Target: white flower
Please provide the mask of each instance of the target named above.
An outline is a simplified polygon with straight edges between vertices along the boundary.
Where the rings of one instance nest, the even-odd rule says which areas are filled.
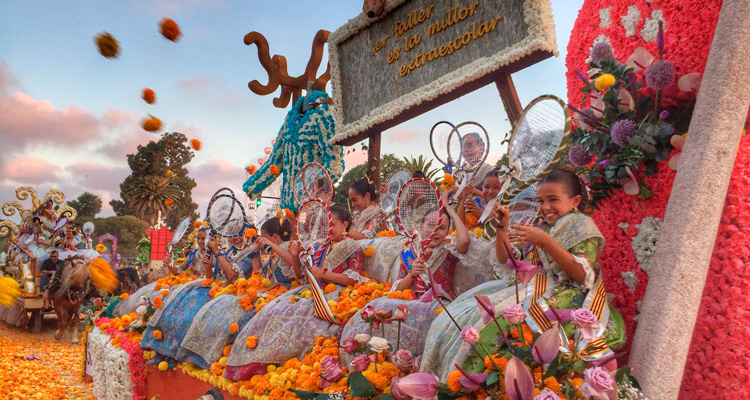
[[[134,327],[138,328],[142,326],[143,326],[143,321],[139,319],[140,320],[136,320],[133,325]]]
[[[373,337],[369,340],[369,344],[373,352],[380,353],[388,349],[388,342],[386,339],[379,337]]]
[[[626,36],[629,37],[636,33],[637,26],[640,21],[641,16],[638,7],[633,5],[628,8],[628,13],[624,16],[621,17],[622,21],[622,24],[626,31]]]
[[[643,27],[641,31],[641,35],[646,42],[656,42],[659,28],[659,22],[665,23],[664,16],[663,18],[662,10],[652,10],[651,16],[647,18],[644,23]],[[666,32],[666,27],[664,29]]]
[[[612,7],[607,7],[609,8],[604,8],[599,10],[600,22],[600,27],[604,29],[609,28],[612,22],[610,14],[611,8]]]
[[[136,308],[136,313],[139,314],[145,314],[145,313],[147,309],[145,305],[142,305]]]
[[[358,342],[363,344],[368,343],[369,340],[370,342],[370,335],[364,334],[358,334],[354,336],[354,340]]]

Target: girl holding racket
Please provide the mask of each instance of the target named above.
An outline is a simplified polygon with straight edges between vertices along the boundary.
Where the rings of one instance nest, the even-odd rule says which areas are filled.
[[[462,194],[457,211],[457,213],[467,228],[471,229],[479,225],[479,220],[483,213],[486,205],[500,193],[503,182],[500,178],[499,170],[493,169],[484,175],[481,186],[480,196],[476,197],[472,195]],[[469,214],[473,215],[470,218]]]
[[[272,274],[275,281],[289,288],[294,280],[302,281],[303,275],[299,258],[300,249],[296,242],[291,241],[293,233],[293,226],[289,220],[280,221],[278,217],[273,217],[264,222],[261,228],[261,236],[255,240],[255,244],[260,248],[269,248],[272,254],[264,261],[259,258],[253,258],[253,269],[259,271],[267,271]]]
[[[210,268],[206,269],[203,261],[206,250],[206,237],[208,229],[207,227],[202,227],[196,235],[196,242],[193,249],[188,253],[183,262],[177,265],[173,265],[173,255],[170,253],[166,254],[163,260],[164,266],[174,275],[178,275],[183,272],[190,271],[196,275],[201,276],[201,275],[210,276],[212,272]]]
[[[375,237],[380,229],[379,223],[380,207],[378,203],[378,192],[374,184],[365,179],[360,179],[352,184],[348,190],[348,194],[351,204],[355,210],[353,213],[353,225],[350,231],[350,237],[355,240],[366,239],[371,239]]]

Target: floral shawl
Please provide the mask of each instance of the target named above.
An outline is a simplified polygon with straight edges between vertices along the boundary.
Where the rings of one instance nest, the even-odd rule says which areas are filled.
[[[353,213],[354,219],[353,229],[364,234],[367,238],[371,239],[375,237],[377,233],[376,231],[377,227],[378,217],[380,214],[380,207],[376,202],[361,211],[362,212],[356,211]]]

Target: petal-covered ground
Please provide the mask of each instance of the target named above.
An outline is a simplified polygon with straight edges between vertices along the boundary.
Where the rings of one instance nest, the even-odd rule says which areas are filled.
[[[43,333],[34,334],[24,330],[10,327],[0,321],[0,398],[12,400],[31,399],[89,400],[94,398],[90,384],[83,383],[81,379],[83,366],[83,346],[58,342],[53,338],[55,320],[45,320]]]

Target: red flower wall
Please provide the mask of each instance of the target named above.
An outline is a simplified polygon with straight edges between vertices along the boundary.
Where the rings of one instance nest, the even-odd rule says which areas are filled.
[[[742,399],[750,397],[750,348],[750,272],[747,265],[750,260],[750,138],[746,137],[741,141],[726,200],[700,308],[693,335],[680,398]],[[578,106],[583,96],[579,90],[582,84],[575,76],[575,70],[587,71],[586,59],[594,40],[600,35],[607,35],[619,60],[625,61],[636,47],[641,46],[657,55],[656,42],[644,42],[641,32],[646,18],[651,17],[653,10],[661,10],[665,21],[665,57],[675,65],[678,77],[686,73],[703,71],[721,6],[721,0],[654,0],[649,3],[643,0],[616,1],[610,0],[586,0],[579,14],[568,45],[567,64],[568,99],[571,104]],[[648,277],[639,267],[631,243],[638,231],[635,226],[649,215],[663,219],[675,173],[663,162],[656,175],[644,178],[645,183],[654,193],[650,199],[643,200],[620,191],[592,216],[608,242],[601,258],[605,283],[609,292],[615,295],[613,305],[619,309],[626,321],[628,338],[632,339],[636,327],[637,303],[644,296]],[[621,20],[631,6],[637,7],[641,16],[634,35],[627,36]],[[621,272],[636,271],[638,282],[632,294],[624,282]],[[600,9],[610,8],[611,25],[607,28],[600,28]]]

